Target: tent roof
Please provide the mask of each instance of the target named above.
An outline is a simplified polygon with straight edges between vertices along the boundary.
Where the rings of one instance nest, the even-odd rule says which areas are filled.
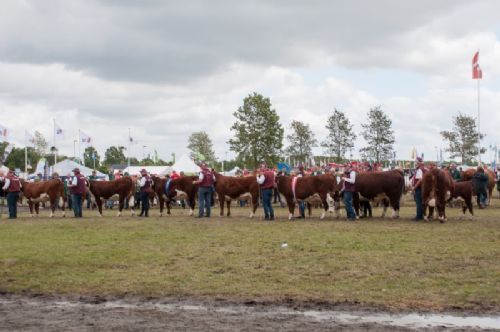
[[[170,174],[171,170],[171,166],[129,166],[123,170],[123,173],[127,172],[130,175],[135,175],[140,174],[141,169],[146,169],[147,172],[151,174],[160,175]]]
[[[65,176],[69,173],[72,173],[73,168],[79,168],[81,173],[85,176],[89,176],[93,174],[92,173],[93,169],[87,167],[83,165],[81,165],[69,159],[66,159],[56,164],[52,167],[52,172],[56,172],[61,176]],[[106,176],[106,175],[98,171],[96,171],[96,175],[99,176]]]
[[[185,154],[179,158],[172,167],[172,170],[175,170],[176,172],[193,173],[197,173],[200,171],[200,167],[186,154]]]

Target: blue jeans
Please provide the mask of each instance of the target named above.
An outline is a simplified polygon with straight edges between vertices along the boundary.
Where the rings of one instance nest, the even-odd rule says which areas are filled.
[[[482,192],[482,191],[477,193],[477,197],[478,205],[481,205],[486,206],[487,204],[487,192]]]
[[[424,214],[422,198],[422,191],[421,187],[419,187],[414,190],[414,197],[416,205],[416,218],[414,219],[421,220],[424,218]]]
[[[143,215],[147,217],[148,217],[149,209],[149,193],[147,192],[140,192],[141,206],[141,211],[140,215],[143,216]]]
[[[211,211],[211,205],[212,187],[199,187],[198,195],[199,201],[199,212],[198,216],[200,217],[207,216],[205,217],[210,217]]]
[[[353,206],[353,193],[348,191],[344,191],[343,195],[344,199],[345,209],[346,209],[347,217],[349,220],[354,220],[356,219],[356,215]]]
[[[303,218],[305,218],[305,203],[306,202],[303,201],[299,202],[299,208],[300,216]]]
[[[12,219],[17,218],[17,203],[19,195],[19,192],[8,192],[7,195],[7,201],[9,213],[9,218]]]
[[[265,217],[265,219],[274,219],[274,212],[272,207],[273,189],[274,188],[270,188],[266,189],[262,189],[261,191],[262,195],[262,199]]]
[[[82,217],[82,194],[73,194],[72,197],[72,204],[75,217]]]

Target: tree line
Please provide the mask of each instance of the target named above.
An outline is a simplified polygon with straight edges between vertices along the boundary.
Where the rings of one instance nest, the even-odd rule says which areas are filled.
[[[326,121],[327,136],[320,143],[308,123],[295,120],[291,122],[286,138],[288,145],[284,146],[285,132],[279,116],[272,106],[270,99],[254,92],[243,99],[243,103],[233,114],[235,120],[230,129],[234,135],[228,142],[229,148],[237,156],[231,161],[225,160],[225,170],[236,166],[254,168],[262,161],[274,166],[279,161],[307,162],[313,159],[312,147],[322,146],[324,157],[337,162],[342,162],[353,157],[354,142],[358,136],[351,122],[345,113],[335,108]],[[368,111],[366,120],[361,126],[363,130],[359,133],[366,143],[358,150],[363,161],[381,162],[395,159],[394,145],[395,137],[391,119],[385,113],[380,106],[375,106]],[[460,157],[462,163],[471,163],[478,154],[478,143],[485,135],[478,133],[475,118],[460,113],[453,117],[453,129],[449,131],[440,131],[441,136],[448,145],[446,151],[450,153],[450,158]],[[111,165],[127,163],[124,146],[111,146],[106,149],[102,158],[93,146],[85,148],[82,162],[85,166],[107,172]],[[221,169],[221,162],[215,156],[212,140],[205,131],[196,131],[189,136],[187,148],[191,151],[190,157],[197,162],[206,161],[213,167]],[[36,131],[34,147],[28,147],[29,164],[34,165],[44,156],[52,164],[53,158],[46,140],[40,132]],[[4,164],[9,167],[24,169],[24,148],[13,148]],[[149,156],[141,160],[134,157],[130,158],[131,165],[171,165],[161,159]],[[0,156],[2,156],[7,143],[0,144]],[[66,156],[59,156],[59,160],[69,158]],[[481,148],[481,154],[487,149]]]

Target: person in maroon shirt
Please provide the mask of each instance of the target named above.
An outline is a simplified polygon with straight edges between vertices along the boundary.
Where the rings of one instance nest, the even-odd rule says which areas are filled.
[[[210,217],[211,211],[211,196],[214,189],[215,177],[213,173],[207,166],[205,163],[200,164],[201,170],[199,174],[199,180],[193,182],[199,185],[198,193],[199,201],[199,209],[198,218],[206,217]]]
[[[72,204],[75,218],[82,218],[82,198],[86,191],[86,179],[84,175],[80,173],[79,167],[72,170],[74,175],[69,184],[70,189],[72,196]]]
[[[257,176],[257,181],[260,186],[263,205],[265,217],[265,220],[274,220],[274,211],[272,205],[272,201],[273,191],[275,184],[275,175],[273,171],[268,169],[266,164],[262,162],[259,172]]]
[[[17,203],[21,189],[21,184],[19,179],[16,175],[13,169],[9,169],[7,176],[3,179],[4,181],[4,185],[2,189],[7,193],[7,200],[9,212],[9,219],[13,219],[17,218]]]

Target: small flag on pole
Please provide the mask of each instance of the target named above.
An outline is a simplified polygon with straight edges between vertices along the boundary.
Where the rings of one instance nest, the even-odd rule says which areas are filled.
[[[64,138],[64,134],[63,130],[58,124],[54,122],[55,137],[56,139],[60,139]]]
[[[35,147],[35,137],[30,133],[26,130],[25,133],[26,146],[29,147]]]
[[[9,132],[9,130],[5,127],[0,124],[0,142],[7,141]]]
[[[482,79],[482,71],[479,65],[478,61],[479,55],[479,51],[477,51],[474,55],[472,62],[472,78],[475,79]]]
[[[86,144],[91,144],[92,142],[92,138],[88,135],[86,134],[82,131],[80,131],[80,142]]]
[[[11,144],[7,144],[7,145],[4,150],[4,153],[1,160],[3,162],[5,162],[10,154],[13,148],[13,145]]]

